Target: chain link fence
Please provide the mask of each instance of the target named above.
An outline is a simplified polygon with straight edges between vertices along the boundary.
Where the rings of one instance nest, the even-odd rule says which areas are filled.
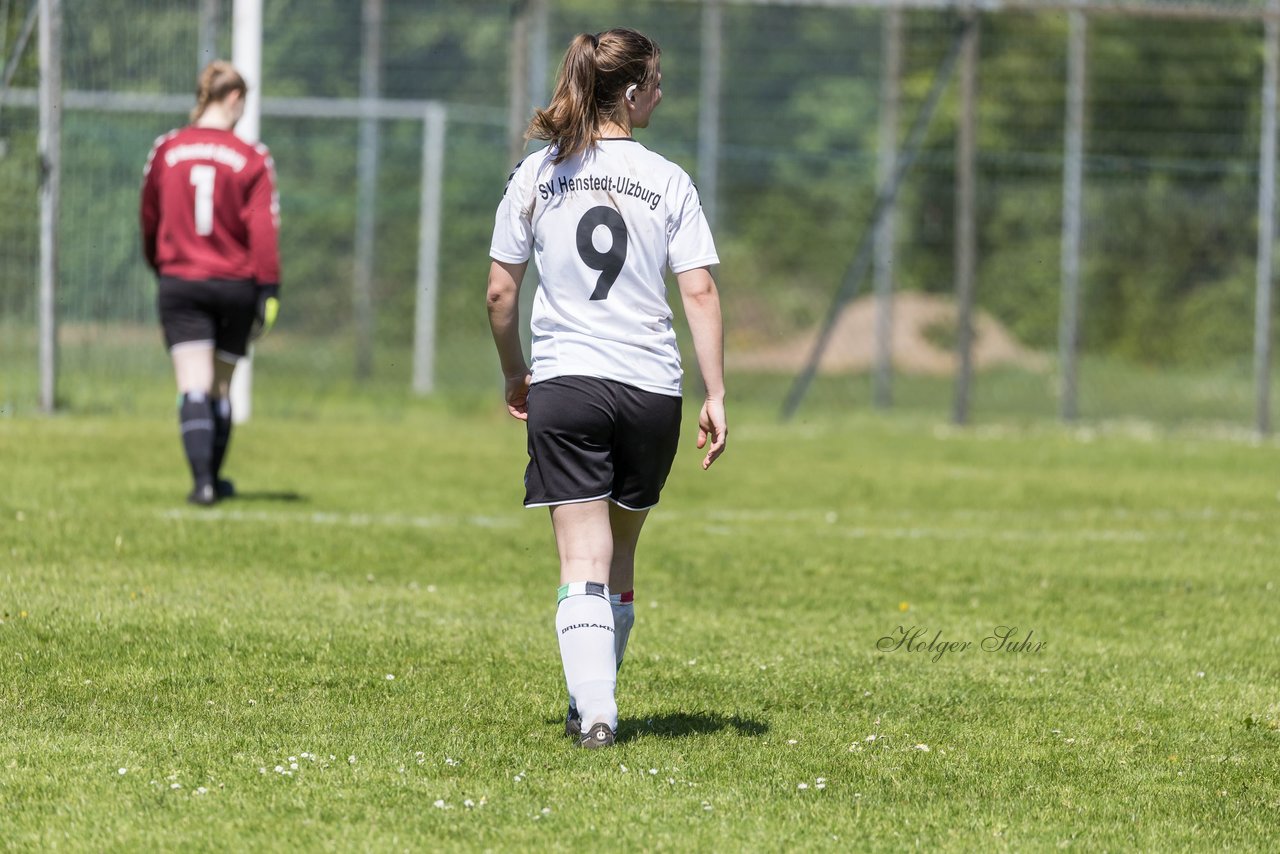
[[[889,11],[840,3],[724,2],[712,31],[702,3],[680,0],[378,3],[377,111],[360,108],[362,62],[368,68],[367,0],[265,0],[261,136],[275,156],[281,190],[284,308],[278,328],[258,349],[259,411],[351,393],[410,396],[425,191],[439,192],[434,389],[443,395],[492,394],[498,385],[482,300],[493,212],[513,163],[512,127],[549,94],[557,60],[573,34],[627,24],[651,34],[663,47],[664,104],[641,139],[713,189],[732,396],[779,408],[800,373],[871,219],[882,178],[882,125],[888,113],[901,146],[954,42],[959,13],[943,3]],[[1213,6],[1141,3],[1149,15],[1089,14],[1083,114],[1078,411],[1081,417],[1255,423],[1254,334],[1266,31],[1256,3],[1222,1]],[[169,368],[155,320],[154,284],[138,249],[137,202],[143,162],[154,138],[185,121],[197,70],[212,55],[231,56],[231,0],[63,0],[63,129],[58,310],[60,403],[74,412],[146,410],[169,396]],[[1055,417],[1061,405],[1060,334],[1070,4],[986,7],[978,20],[973,168],[974,344],[970,410],[974,418]],[[880,404],[947,417],[956,391],[957,133],[962,124],[959,84],[949,81],[891,209],[892,255],[878,258],[893,285],[892,378],[882,377]],[[15,53],[30,3],[3,1],[4,57],[14,68],[0,110],[0,411],[21,414],[37,407],[38,129],[34,47]],[[798,417],[873,407],[878,315],[869,273],[835,315],[829,344]],[[424,188],[424,106],[444,107],[443,181]],[[372,206],[361,212],[361,122],[377,113]],[[886,77],[891,14],[899,15],[897,73]],[[372,224],[372,259],[359,259],[358,233]],[[363,299],[373,309],[367,330],[358,321]]]

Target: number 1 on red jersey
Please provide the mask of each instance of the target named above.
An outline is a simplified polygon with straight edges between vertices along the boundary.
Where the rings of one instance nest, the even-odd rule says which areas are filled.
[[[190,182],[196,189],[194,210],[196,235],[207,236],[213,233],[213,205],[216,170],[214,166],[203,164],[198,164],[191,167],[190,176]]]

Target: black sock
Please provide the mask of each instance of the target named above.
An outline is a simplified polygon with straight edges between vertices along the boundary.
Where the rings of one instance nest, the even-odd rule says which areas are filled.
[[[212,471],[215,479],[220,477],[222,465],[226,455],[232,430],[231,404],[227,398],[215,398],[210,400],[214,424],[214,431],[212,465]]]
[[[214,483],[213,465],[215,426],[212,406],[206,394],[193,392],[182,395],[179,412],[182,441],[197,487]]]

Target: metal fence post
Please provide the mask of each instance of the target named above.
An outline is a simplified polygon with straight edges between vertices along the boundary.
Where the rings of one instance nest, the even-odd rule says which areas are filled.
[[[61,68],[62,0],[40,0],[38,43],[39,85],[39,121],[38,144],[41,174],[40,191],[39,331],[40,409],[49,414],[57,407],[57,364],[58,360],[56,298],[59,271],[58,256],[59,249],[58,232],[61,174],[62,82]]]
[[[705,0],[702,12],[702,39],[697,154],[698,191],[707,220],[714,229],[718,224],[718,167],[719,151],[723,29],[722,0]]]
[[[221,15],[220,0],[201,0],[198,39],[197,74],[210,62],[217,58],[219,21]]]
[[[884,409],[892,405],[892,319],[893,315],[896,199],[890,204],[878,226],[876,234],[874,266],[874,288],[876,305],[875,340],[874,406]],[[890,9],[885,13],[882,36],[881,97],[878,169],[879,193],[884,194],[896,171],[898,122],[903,35],[903,17],[900,9]]]
[[[956,144],[956,211],[955,216],[956,318],[956,342],[957,368],[952,411],[952,423],[963,424],[968,421],[973,368],[972,361],[973,338],[972,319],[975,285],[976,249],[975,208],[975,171],[978,49],[979,43],[979,19],[974,12],[967,12],[971,24],[966,33],[961,60],[959,125]]]
[[[529,0],[517,0],[512,10],[512,29],[508,62],[508,132],[509,162],[512,168],[522,159],[526,146],[524,133],[531,117],[528,112],[530,84],[528,77],[530,62],[531,8]]]
[[[376,229],[377,182],[379,166],[379,120],[372,112],[380,90],[383,17],[383,0],[363,0],[363,43],[360,80],[362,115],[359,126],[357,177],[357,223],[355,245],[355,269],[353,295],[356,344],[355,372],[357,377],[366,378],[372,375],[375,324],[373,290],[373,276]]]
[[[1259,176],[1258,219],[1258,252],[1256,265],[1255,329],[1254,338],[1254,369],[1256,388],[1256,430],[1261,436],[1270,433],[1271,335],[1273,252],[1274,241],[1275,175],[1277,116],[1277,81],[1280,62],[1280,23],[1272,16],[1265,21],[1264,70]],[[1267,8],[1274,14],[1280,11],[1280,2],[1271,0]]]
[[[534,108],[546,107],[550,99],[550,66],[551,62],[549,40],[550,19],[549,0],[530,0],[530,18],[528,28],[528,78],[527,89],[528,109],[530,116]]]
[[[420,206],[419,248],[415,310],[415,327],[412,389],[419,395],[431,394],[435,389],[436,313],[438,296],[439,250],[442,221],[442,202],[447,113],[444,104],[432,103],[425,108],[423,131],[424,135]]]
[[[1074,421],[1078,414],[1077,376],[1080,312],[1079,280],[1082,208],[1084,111],[1087,59],[1086,49],[1087,19],[1082,11],[1071,11],[1069,15],[1069,27],[1063,186],[1063,217],[1061,247],[1061,288],[1059,327],[1059,355],[1061,378],[1060,418],[1065,421]]]

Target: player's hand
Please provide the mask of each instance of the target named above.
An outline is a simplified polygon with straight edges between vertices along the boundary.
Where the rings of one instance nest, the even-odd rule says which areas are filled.
[[[527,408],[527,398],[531,381],[531,375],[528,371],[505,378],[505,397],[509,413],[518,420],[527,421],[528,417]]]
[[[700,450],[710,442],[707,454],[702,462],[702,468],[706,471],[725,450],[727,435],[727,423],[722,399],[708,398],[704,403],[699,415],[699,425],[697,446]]]
[[[256,340],[266,335],[274,325],[278,315],[279,307],[279,285],[263,285],[258,287],[258,297],[256,315],[251,331],[251,340]]]

